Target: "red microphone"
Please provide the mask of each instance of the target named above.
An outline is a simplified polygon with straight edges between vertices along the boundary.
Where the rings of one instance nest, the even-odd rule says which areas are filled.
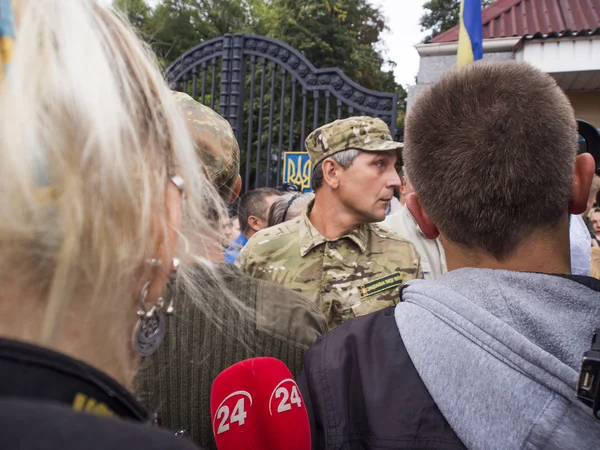
[[[211,393],[211,412],[214,435],[218,450],[310,450],[311,446],[310,428],[307,411],[298,387],[286,365],[278,359],[262,357],[242,361],[228,368],[219,374],[213,383]]]

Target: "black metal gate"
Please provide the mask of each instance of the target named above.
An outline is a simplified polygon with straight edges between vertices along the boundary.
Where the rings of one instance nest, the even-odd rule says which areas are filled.
[[[282,179],[282,156],[284,152],[303,152],[305,137],[314,129],[335,119],[358,115],[377,116],[387,123],[393,136],[396,134],[397,94],[378,92],[364,88],[351,80],[337,68],[316,69],[301,53],[282,42],[264,36],[235,34],[223,36],[204,42],[178,58],[167,70],[167,80],[173,89],[187,93],[197,100],[211,107],[230,122],[238,140],[242,154],[242,172],[244,176],[244,191],[256,187],[278,185]]]

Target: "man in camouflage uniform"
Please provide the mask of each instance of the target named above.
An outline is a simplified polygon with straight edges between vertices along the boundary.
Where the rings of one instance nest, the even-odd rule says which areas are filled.
[[[136,383],[136,394],[148,410],[158,413],[164,426],[173,431],[184,429],[195,443],[207,450],[216,449],[212,428],[210,410],[210,392],[213,381],[220,372],[239,361],[253,357],[268,356],[282,360],[296,376],[301,371],[304,351],[328,328],[325,319],[317,307],[301,295],[283,286],[245,276],[234,265],[226,264],[219,242],[203,243],[206,256],[214,264],[213,271],[201,265],[194,266],[194,282],[202,287],[202,299],[191,298],[188,292],[177,289],[177,283],[170,284],[166,299],[174,298],[178,315],[168,321],[165,341],[154,354],[143,359]],[[237,195],[239,182],[239,148],[230,124],[211,109],[201,105],[186,94],[176,93],[176,98],[183,110],[198,154],[203,161],[208,177],[219,190],[224,201],[230,201]]]
[[[326,317],[330,329],[350,318],[367,314],[396,303],[401,285],[406,281],[421,276],[420,259],[413,246],[393,232],[374,224],[383,220],[394,190],[400,186],[400,180],[395,167],[403,145],[393,141],[388,128],[382,120],[368,117],[352,117],[325,125],[311,133],[305,143],[312,162],[315,199],[298,218],[258,232],[241,252],[236,264],[249,276],[279,283],[301,293],[319,306]]]
[[[241,177],[239,173],[239,147],[230,123],[210,108],[194,100],[187,94],[180,92],[173,92],[175,99],[180,106],[187,121],[189,131],[196,148],[202,150],[196,152],[201,160],[209,181],[218,189],[221,196],[227,203],[233,203],[239,194],[241,187]]]

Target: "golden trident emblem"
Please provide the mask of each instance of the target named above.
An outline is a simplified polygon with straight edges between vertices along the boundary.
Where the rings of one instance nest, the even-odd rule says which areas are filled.
[[[284,152],[284,161],[283,182],[292,183],[299,186],[301,191],[309,191],[311,188],[311,167],[312,167],[309,155],[305,152]]]

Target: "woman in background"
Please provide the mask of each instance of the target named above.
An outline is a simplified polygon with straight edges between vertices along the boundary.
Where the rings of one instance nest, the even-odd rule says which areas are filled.
[[[310,201],[314,198],[314,193],[289,192],[277,198],[270,207],[268,215],[268,227],[270,227],[290,220],[300,215],[304,210]]]
[[[150,427],[151,418],[129,392],[141,354],[148,355],[160,345],[164,335],[166,317],[178,306],[165,303],[162,294],[179,258],[190,258],[179,241],[191,231],[182,228],[182,216],[189,228],[210,239],[204,217],[207,206],[212,212],[222,207],[216,191],[206,182],[182,117],[150,55],[124,22],[91,0],[1,0],[0,5],[3,79],[0,83],[0,363],[0,435],[3,449],[195,449],[187,440]],[[184,284],[188,278],[182,270],[178,276]]]

